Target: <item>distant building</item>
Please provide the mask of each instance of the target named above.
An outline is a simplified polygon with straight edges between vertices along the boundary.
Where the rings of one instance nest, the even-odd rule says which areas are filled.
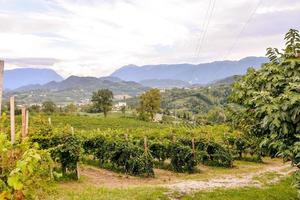
[[[127,105],[127,103],[125,102],[119,102],[113,106],[113,110],[121,110],[122,107],[126,107]]]
[[[163,114],[157,114],[159,113],[155,114],[154,118],[154,122],[161,122],[163,118]]]
[[[131,98],[132,98],[132,96],[125,94],[123,95],[114,95],[114,99],[119,100],[125,100]]]

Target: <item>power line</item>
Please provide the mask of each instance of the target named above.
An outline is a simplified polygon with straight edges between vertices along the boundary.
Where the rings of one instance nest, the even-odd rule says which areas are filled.
[[[211,7],[209,16],[207,22],[203,35],[203,36],[200,43],[199,48],[197,52],[197,56],[199,56],[199,54],[200,54],[205,40],[208,30],[213,14],[215,8],[216,0],[212,0],[212,7]]]
[[[204,16],[203,25],[202,23],[203,30],[205,30],[206,24],[206,22],[209,16],[210,7],[211,7],[212,0],[209,0],[208,9],[207,7],[206,12]],[[203,35],[204,31],[202,31],[198,40],[197,41],[195,52],[195,57],[199,56],[198,55],[197,53],[199,49],[200,43],[202,40]]]
[[[264,0],[259,0],[258,4],[256,6],[244,24],[241,30],[235,38],[235,39],[232,44],[223,60],[227,60],[228,56],[231,54],[233,49],[235,48],[239,41],[241,36],[245,29],[252,19],[256,13],[256,12],[261,5],[263,1]]]

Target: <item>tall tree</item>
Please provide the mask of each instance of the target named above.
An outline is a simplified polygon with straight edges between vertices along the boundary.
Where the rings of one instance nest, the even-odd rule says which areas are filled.
[[[113,92],[107,89],[102,89],[95,92],[93,93],[92,98],[93,105],[95,109],[99,112],[103,112],[105,117],[106,117],[108,112],[112,109],[113,97]]]
[[[150,118],[153,122],[154,116],[155,114],[160,111],[161,101],[161,97],[160,90],[158,89],[151,89],[140,96],[140,105],[138,109],[139,113],[142,118],[146,118],[150,117]]]
[[[286,47],[278,63],[271,62],[265,64],[258,70],[250,69],[241,81],[237,82],[234,86],[233,93],[231,97],[232,101],[240,106],[240,111],[236,116],[240,118],[238,122],[250,136],[253,136],[259,139],[261,147],[265,147],[268,149],[277,149],[278,155],[282,157],[286,160],[290,160],[294,164],[300,168],[300,81],[300,59],[294,51],[299,40],[299,36],[297,31],[291,29],[287,34],[285,38],[286,42]]]

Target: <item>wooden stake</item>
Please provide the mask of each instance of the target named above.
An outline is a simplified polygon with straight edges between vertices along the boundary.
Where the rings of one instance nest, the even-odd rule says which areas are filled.
[[[26,134],[26,107],[22,107],[21,111],[22,115],[22,122],[21,135],[22,141],[24,140],[27,135]]]
[[[128,141],[128,134],[125,134],[125,140]]]
[[[26,122],[25,135],[28,136],[29,124],[29,110],[27,110],[26,113]]]
[[[48,119],[48,120],[50,127],[52,125],[51,118],[50,116]]]
[[[144,140],[144,147],[146,153],[148,150],[148,146],[147,137],[145,135]]]
[[[13,96],[11,97],[10,98],[10,114],[11,130],[11,143],[14,144],[15,140],[15,103],[14,96]]]
[[[0,60],[0,118],[2,115],[2,101],[3,85],[3,79],[4,65],[4,61]]]
[[[74,127],[71,127],[71,132],[73,136],[74,134]]]
[[[195,140],[196,139],[192,138],[192,149],[194,157],[196,157],[195,144]]]
[[[77,180],[81,179],[80,178],[80,168],[78,162],[77,162],[76,166],[76,170]]]

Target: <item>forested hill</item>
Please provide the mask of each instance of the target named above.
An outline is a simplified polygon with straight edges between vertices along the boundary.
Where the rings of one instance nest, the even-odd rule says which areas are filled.
[[[117,77],[123,80],[140,82],[140,81],[152,79],[160,79],[179,80],[187,82],[191,84],[207,84],[230,76],[237,75],[244,75],[249,67],[260,68],[261,64],[266,62],[269,60],[264,57],[247,57],[238,61],[218,61],[210,63],[205,63],[196,65],[190,64],[175,64],[153,65],[149,65],[141,66],[131,65],[125,66],[115,71],[111,76]]]

